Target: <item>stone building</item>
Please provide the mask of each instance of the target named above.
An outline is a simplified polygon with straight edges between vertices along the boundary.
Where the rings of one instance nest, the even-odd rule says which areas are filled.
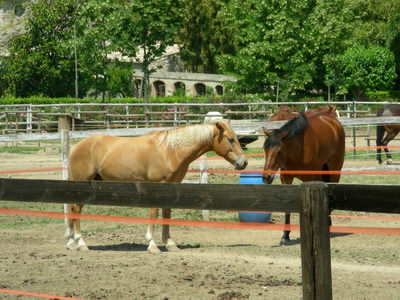
[[[150,74],[150,95],[154,97],[161,96],[183,95],[190,96],[201,96],[212,93],[218,95],[224,95],[224,82],[233,82],[237,80],[232,76],[213,74],[185,72],[184,68],[179,56],[179,47],[175,45],[166,49],[166,53],[149,67],[158,70]],[[143,77],[143,73],[141,70],[141,53],[139,52],[134,65],[134,88],[138,97],[141,93],[141,85]]]
[[[237,80],[231,76],[212,74],[179,72],[166,72],[165,71],[152,73],[150,76],[150,95],[155,97],[160,96],[185,95],[188,96],[201,96],[212,93],[218,95],[224,95],[224,82]],[[135,70],[135,77],[134,84],[137,94],[140,95],[141,83],[144,74],[140,70]]]

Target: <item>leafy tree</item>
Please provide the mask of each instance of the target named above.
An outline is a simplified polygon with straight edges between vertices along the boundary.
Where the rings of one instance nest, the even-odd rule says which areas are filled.
[[[264,92],[272,87],[285,84],[287,88],[286,94],[297,90],[305,90],[314,84],[321,84],[320,78],[323,71],[323,57],[328,54],[337,53],[343,50],[342,39],[347,35],[347,12],[343,7],[343,0],[327,1],[323,0],[317,1],[310,0],[288,1],[271,0],[267,1],[252,0],[246,1],[232,0],[229,4],[225,14],[235,33],[234,42],[237,51],[234,55],[222,55],[218,60],[224,72],[232,72],[240,76],[239,84],[249,92]]]
[[[12,40],[9,50],[10,54],[6,64],[6,79],[9,90],[12,89],[15,96],[22,97],[41,94],[53,97],[72,95],[73,91],[74,66],[71,51],[63,41],[70,39],[74,21],[74,0],[40,0],[31,4],[31,14],[26,23],[26,33],[20,35]]]
[[[395,70],[395,63],[393,54],[387,48],[376,46],[369,47],[359,46],[355,46],[346,50],[344,54],[340,55],[334,59],[327,61],[327,77],[340,88],[350,91],[358,99],[364,96],[366,91],[390,88],[393,86],[393,82],[396,77]]]
[[[234,54],[233,33],[225,16],[226,5],[230,0],[185,0],[182,26],[177,37],[181,48],[181,56],[188,70],[195,72],[218,73],[218,66],[216,60],[216,56],[224,54]]]
[[[78,56],[79,66],[82,72],[87,74],[91,80],[91,84],[94,88],[96,97],[100,91],[104,102],[106,92],[109,86],[110,75],[108,72],[112,70],[112,60],[109,56],[116,50],[115,44],[111,42],[113,32],[117,25],[117,21],[115,16],[120,8],[117,1],[107,0],[88,0],[81,2],[76,2],[76,8],[77,16],[76,28],[77,33],[75,38],[71,42],[71,49],[76,42]]]
[[[384,46],[391,50],[395,56],[397,75],[397,86],[400,87],[400,1],[396,0],[387,0],[383,1],[371,0],[345,0],[345,6],[351,10],[353,16],[352,27],[352,34],[347,43],[350,46],[356,44],[367,46]]]
[[[120,62],[114,62],[109,65],[106,72],[109,78],[107,84],[107,90],[112,98],[117,96],[122,97],[133,97],[133,88],[132,84],[133,80],[133,74],[132,70],[131,65],[126,63]]]
[[[155,0],[151,1],[143,0],[130,1],[126,0],[121,0],[121,9],[117,11],[114,17],[119,22],[116,22],[117,26],[113,33],[113,42],[116,43],[118,50],[124,55],[133,59],[137,58],[138,48],[143,59],[140,61],[143,74],[142,88],[147,103],[148,97],[149,79],[150,73],[155,71],[152,65],[159,57],[163,55],[167,47],[174,44],[177,30],[179,29],[181,14],[181,0]]]

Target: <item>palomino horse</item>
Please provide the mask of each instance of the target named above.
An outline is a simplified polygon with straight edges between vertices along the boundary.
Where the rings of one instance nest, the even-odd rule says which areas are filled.
[[[265,158],[264,171],[291,170],[314,170],[316,171],[341,170],[344,161],[345,147],[345,135],[343,127],[336,117],[335,107],[328,106],[302,113],[294,113],[289,112],[285,115],[280,116],[291,119],[280,128],[272,131],[263,130],[267,136],[264,144]],[[329,175],[325,174],[303,175],[305,174],[281,174],[281,184],[292,184],[295,177],[303,181],[339,182],[340,174]],[[291,231],[284,231],[280,244],[288,244],[290,241],[289,235]],[[270,174],[264,173],[264,183],[271,184],[274,178],[274,174]],[[285,213],[285,224],[290,224],[290,213]],[[277,120],[275,115],[269,119]]]
[[[388,143],[396,137],[400,131],[400,124],[386,124],[384,125],[377,125],[376,129],[376,133],[377,159],[379,164],[382,164],[381,150],[382,145],[386,154],[387,160],[387,164],[392,164],[392,157],[387,147]],[[377,112],[377,116],[400,116],[400,104],[386,104],[383,108]]]
[[[71,152],[69,164],[69,180],[103,180],[126,181],[175,182],[182,182],[190,163],[208,151],[214,151],[240,170],[244,169],[247,165],[247,160],[235,134],[228,122],[224,121],[218,122],[188,126],[175,129],[153,132],[143,136],[130,138],[99,135],[86,138],[78,143]],[[79,219],[68,219],[66,235],[68,240],[66,245],[67,249],[87,250],[88,249],[81,235]],[[175,242],[170,238],[169,225],[162,225],[162,240],[168,250],[177,249]],[[153,238],[154,226],[149,224],[146,237],[149,243],[148,251],[152,253],[160,252]],[[67,206],[67,213],[80,213],[83,205],[73,204]],[[150,211],[150,218],[158,218],[158,209],[153,207]],[[170,218],[172,209],[162,209],[162,217]]]

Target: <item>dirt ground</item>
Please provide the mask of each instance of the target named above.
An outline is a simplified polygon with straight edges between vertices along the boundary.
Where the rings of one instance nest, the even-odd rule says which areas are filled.
[[[159,255],[147,254],[144,236],[146,226],[83,221],[83,231],[90,251],[80,252],[67,251],[64,247],[64,225],[62,221],[44,223],[31,218],[0,215],[0,289],[10,289],[83,299],[162,299],[213,299],[220,300],[243,299],[302,299],[299,232],[292,232],[293,245],[279,247],[280,231],[243,230],[181,227],[172,227],[171,234],[182,250],[168,253],[164,247]],[[400,236],[388,236],[352,234],[344,235],[331,236],[333,291],[334,299],[400,299]],[[35,155],[0,154],[1,170],[41,167],[55,167],[60,165],[59,154],[47,152]],[[384,227],[400,227],[400,221],[367,220],[346,218],[334,218],[333,225]],[[60,178],[60,172],[29,174],[30,178]],[[345,167],[375,165],[374,161],[364,162],[346,162]],[[0,294],[0,299],[32,299],[32,297]],[[248,169],[262,168],[263,160],[251,160]],[[230,167],[226,162],[210,162],[209,167]],[[273,222],[281,222],[281,214],[274,214]],[[157,231],[158,239],[161,232]],[[25,175],[14,176],[29,177]],[[296,215],[293,222],[297,221]]]

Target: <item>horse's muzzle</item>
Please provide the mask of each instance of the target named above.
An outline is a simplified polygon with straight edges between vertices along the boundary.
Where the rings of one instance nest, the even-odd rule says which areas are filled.
[[[235,163],[235,169],[238,170],[242,170],[246,168],[248,164],[248,162],[246,158],[242,157],[238,159]]]
[[[274,174],[270,175],[264,175],[263,178],[263,182],[266,184],[272,184],[273,180],[274,180],[275,176]]]

